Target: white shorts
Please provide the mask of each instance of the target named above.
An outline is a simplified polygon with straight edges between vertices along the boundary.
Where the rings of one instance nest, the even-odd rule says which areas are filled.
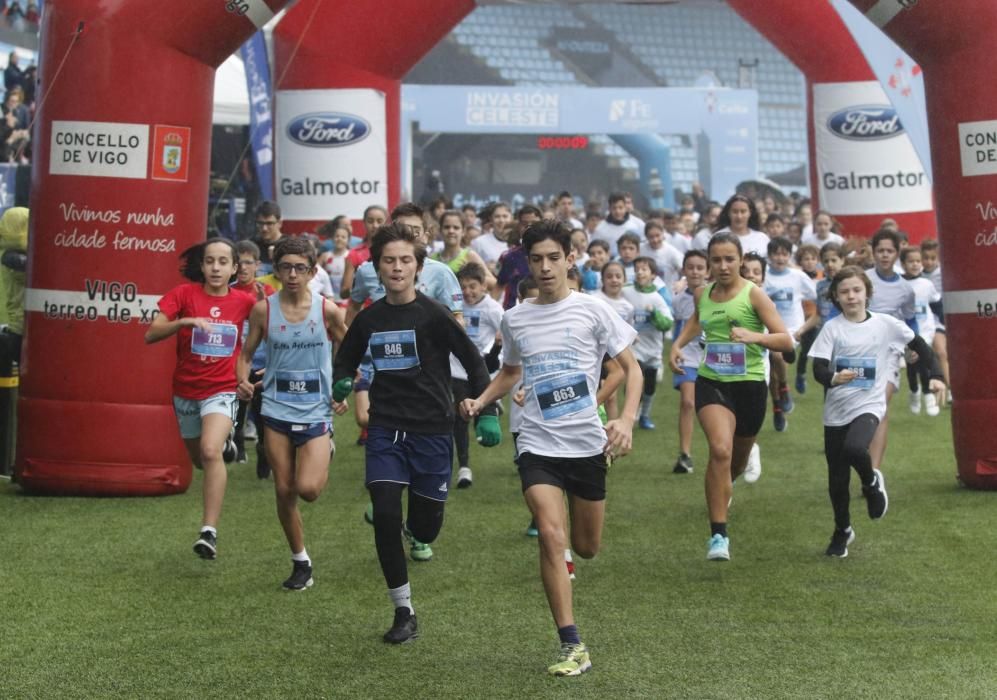
[[[238,400],[235,392],[225,392],[200,400],[190,399],[174,396],[173,403],[182,439],[191,439],[201,437],[201,422],[204,416],[215,413],[225,415],[234,423],[238,406]]]

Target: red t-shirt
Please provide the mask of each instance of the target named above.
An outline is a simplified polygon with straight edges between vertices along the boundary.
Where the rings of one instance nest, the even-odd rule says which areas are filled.
[[[158,305],[160,310],[170,320],[197,317],[208,319],[213,326],[210,333],[185,327],[177,332],[177,363],[173,379],[173,393],[182,398],[201,400],[223,392],[234,392],[236,387],[235,364],[242,345],[243,325],[256,301],[256,295],[231,290],[224,296],[208,296],[201,284],[191,283],[176,287],[161,298]]]
[[[346,256],[346,260],[353,266],[354,270],[358,269],[363,263],[368,261],[371,255],[369,245],[367,240],[359,245],[349,250]]]

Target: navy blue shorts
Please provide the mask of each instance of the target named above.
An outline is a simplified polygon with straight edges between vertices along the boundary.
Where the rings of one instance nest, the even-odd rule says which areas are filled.
[[[311,440],[331,432],[333,425],[329,422],[320,422],[308,424],[301,424],[284,421],[264,416],[263,419],[265,426],[276,432],[288,436],[295,448],[299,448]]]
[[[369,426],[366,447],[366,473],[365,482],[367,486],[375,482],[389,482],[407,485],[413,493],[429,499],[443,502],[447,500],[452,470],[453,450],[452,434],[419,434],[393,430],[379,426]]]

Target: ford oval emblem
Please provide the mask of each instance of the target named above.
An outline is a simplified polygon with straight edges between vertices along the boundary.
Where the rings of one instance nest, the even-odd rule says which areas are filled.
[[[890,138],[902,133],[904,129],[895,110],[892,106],[879,105],[863,105],[840,110],[832,114],[827,121],[827,127],[833,133],[843,138],[854,140],[876,140]]]
[[[361,141],[369,135],[371,128],[367,121],[357,116],[344,113],[330,112],[303,114],[291,120],[287,127],[287,134],[295,142],[303,146],[324,148],[345,146]]]

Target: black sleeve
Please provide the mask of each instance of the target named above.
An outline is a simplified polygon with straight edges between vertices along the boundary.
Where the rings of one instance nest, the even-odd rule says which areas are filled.
[[[484,359],[487,371],[490,373],[499,369],[501,364],[500,361],[500,357],[502,346],[501,342],[496,341],[489,352],[485,355]]]
[[[929,307],[933,313],[937,316],[940,322],[944,323],[944,317],[943,300],[938,301],[929,303]]]
[[[361,362],[366,351],[369,340],[369,334],[364,317],[365,309],[353,321],[349,327],[335,355],[333,370],[333,383],[344,378],[353,378],[357,368]]]
[[[918,363],[925,362],[930,367],[929,372],[930,377],[934,379],[943,379],[943,375],[935,355],[930,347],[924,339],[919,335],[915,335],[914,339],[908,343],[907,347],[918,355]]]
[[[470,395],[476,397],[483,393],[491,381],[483,359],[477,348],[467,335],[462,325],[451,315],[447,314],[444,320],[449,338],[450,351],[456,356],[467,373],[470,386]]]
[[[813,371],[813,375],[816,380],[826,388],[831,388],[831,383],[834,373],[830,365],[830,360],[823,358],[812,358]]]
[[[27,256],[24,251],[8,250],[3,253],[0,262],[3,266],[15,271],[22,272],[26,270]]]

